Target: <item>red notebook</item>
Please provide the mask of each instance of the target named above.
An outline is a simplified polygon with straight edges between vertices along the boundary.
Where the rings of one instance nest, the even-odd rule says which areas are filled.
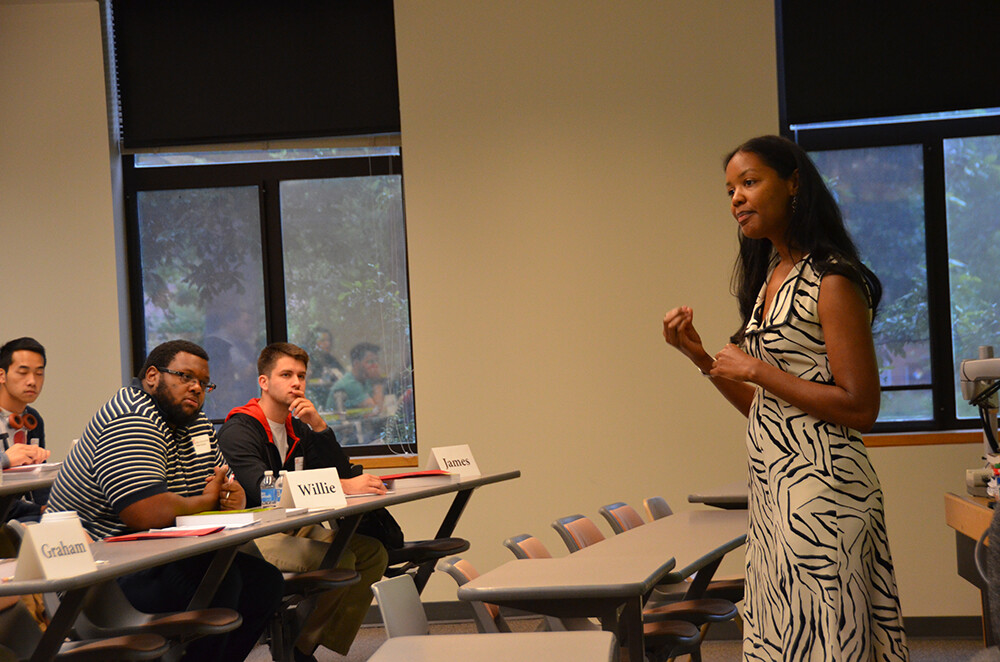
[[[115,536],[102,539],[107,542],[132,541],[171,538],[205,536],[223,530],[224,526],[209,527],[193,529],[175,529],[153,530]]]
[[[458,480],[459,476],[443,470],[427,470],[379,476],[388,489],[410,488],[434,486],[443,484],[447,484]]]

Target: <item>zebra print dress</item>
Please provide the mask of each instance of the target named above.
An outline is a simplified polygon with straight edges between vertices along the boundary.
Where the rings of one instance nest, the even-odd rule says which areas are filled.
[[[750,518],[746,560],[744,659],[755,661],[807,661],[837,662],[904,661],[909,660],[885,528],[882,491],[858,431],[821,421],[758,388],[750,412],[746,441],[749,455]],[[751,355],[806,380],[833,383],[818,313],[820,277],[808,257],[793,267],[775,297],[765,320],[763,310],[766,282],[762,288],[746,332],[743,349]]]

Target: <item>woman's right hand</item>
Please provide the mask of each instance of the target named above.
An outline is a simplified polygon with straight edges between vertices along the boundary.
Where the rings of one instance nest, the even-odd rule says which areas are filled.
[[[711,368],[715,360],[705,351],[702,341],[693,324],[693,310],[689,307],[683,306],[670,310],[663,318],[663,335],[667,343],[675,347],[691,360],[703,373],[707,373]]]

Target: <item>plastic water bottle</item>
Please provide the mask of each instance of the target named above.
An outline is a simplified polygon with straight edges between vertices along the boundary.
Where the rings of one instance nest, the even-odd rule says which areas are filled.
[[[264,474],[260,487],[261,493],[261,507],[266,508],[275,508],[280,500],[280,496],[276,484],[274,476],[272,471],[266,470]]]
[[[276,487],[278,499],[275,505],[276,506],[280,503],[283,493],[287,471],[285,470],[281,470],[278,477],[276,481]]]

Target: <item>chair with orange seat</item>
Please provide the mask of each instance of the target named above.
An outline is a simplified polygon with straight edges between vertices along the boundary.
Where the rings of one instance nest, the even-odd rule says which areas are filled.
[[[498,605],[475,601],[471,602],[478,631],[484,633],[511,632],[510,628],[506,621],[501,614]],[[460,587],[478,577],[479,573],[469,562],[457,556],[452,556],[439,561],[436,567],[437,571],[443,571],[453,578]]]

